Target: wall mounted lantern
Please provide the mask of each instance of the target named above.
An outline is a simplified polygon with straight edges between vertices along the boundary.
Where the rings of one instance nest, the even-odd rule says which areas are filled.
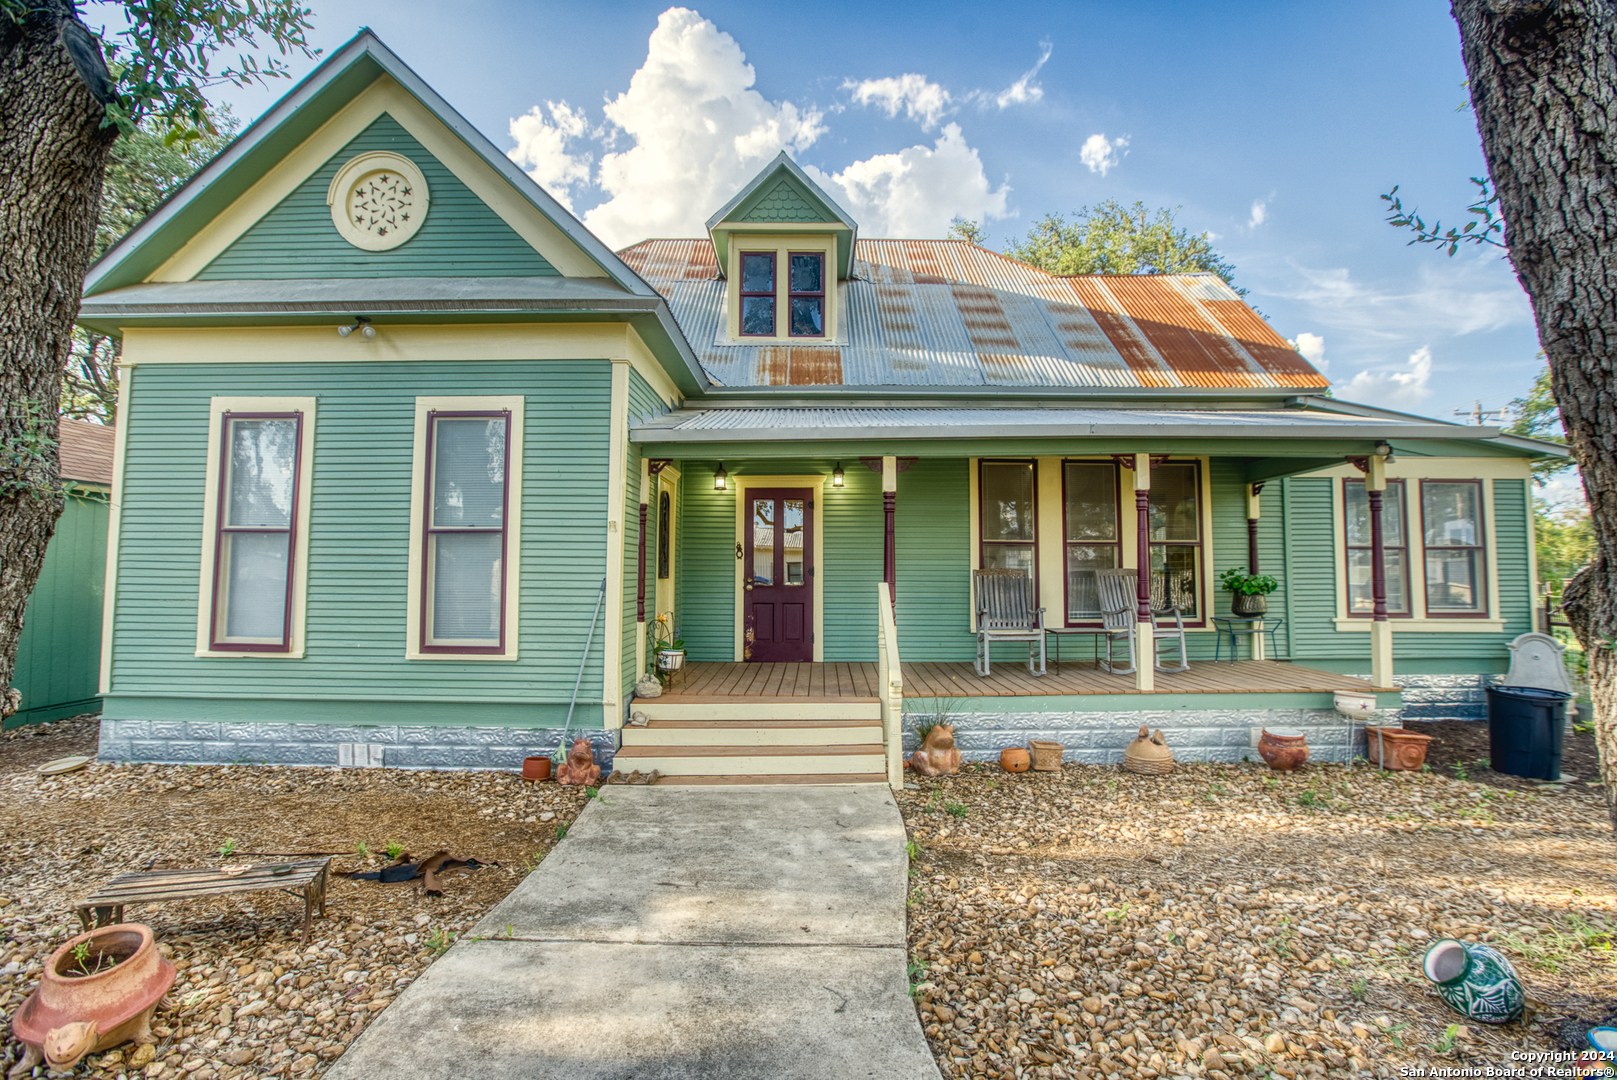
[[[831,475],[832,483],[833,487],[840,488],[844,486],[844,471],[840,462],[837,462]]]
[[[714,475],[713,482],[715,491],[726,491],[728,475],[725,469],[722,461],[720,461],[718,468]]]

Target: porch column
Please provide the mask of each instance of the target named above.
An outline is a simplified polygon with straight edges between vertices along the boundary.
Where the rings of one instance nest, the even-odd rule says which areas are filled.
[[[1366,460],[1366,484],[1371,540],[1371,574],[1373,613],[1371,626],[1372,680],[1377,687],[1391,687],[1393,675],[1393,654],[1392,627],[1387,613],[1384,559],[1383,498],[1386,482],[1384,457],[1373,453]]]
[[[884,524],[883,580],[888,586],[889,598],[894,604],[896,617],[896,557],[895,528],[897,460],[896,456],[883,456],[882,461]]]
[[[1248,541],[1248,573],[1254,575],[1259,574],[1258,528],[1260,513],[1260,497],[1263,486],[1262,482],[1246,485],[1246,502]],[[1265,659],[1265,640],[1262,632],[1251,635],[1252,651],[1252,659],[1257,660]]]
[[[637,613],[634,678],[636,682],[645,674],[647,660],[647,645],[645,632],[646,612],[646,531],[648,519],[648,493],[650,480],[655,474],[651,471],[649,462],[643,455],[640,465],[639,492],[639,524],[637,566],[637,589],[636,593]]]
[[[1144,692],[1153,692],[1156,654],[1153,622],[1150,607],[1149,491],[1151,459],[1149,454],[1136,453],[1133,470],[1137,520],[1137,597],[1136,630],[1136,690]]]

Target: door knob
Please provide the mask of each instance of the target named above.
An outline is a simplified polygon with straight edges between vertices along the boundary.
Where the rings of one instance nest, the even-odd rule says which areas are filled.
[[[744,589],[747,591],[752,591],[754,585],[749,581],[744,584]]]

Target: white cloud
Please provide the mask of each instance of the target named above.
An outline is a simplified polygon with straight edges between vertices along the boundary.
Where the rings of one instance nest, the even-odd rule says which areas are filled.
[[[1267,200],[1263,199],[1253,200],[1251,206],[1248,227],[1255,228],[1264,224],[1267,219]]]
[[[1432,355],[1429,347],[1423,346],[1411,354],[1404,366],[1361,370],[1350,380],[1335,385],[1340,397],[1348,401],[1376,405],[1406,412],[1432,394],[1429,385],[1432,368]]]
[[[1001,110],[1013,104],[1023,104],[1035,102],[1041,99],[1043,95],[1042,87],[1034,81],[1038,73],[1051,56],[1052,45],[1047,42],[1041,44],[1041,55],[1033,67],[1026,72],[1010,86],[993,97],[995,103]]]
[[[1288,339],[1288,343],[1306,360],[1319,371],[1323,372],[1328,369],[1328,361],[1325,356],[1325,340],[1323,336],[1307,332],[1300,332],[1295,339]]]
[[[583,223],[610,245],[619,246],[654,236],[701,236],[703,222],[783,149],[800,154],[826,131],[821,112],[789,102],[771,102],[753,88],[756,73],[733,38],[692,10],[675,7],[664,12],[650,37],[647,59],[631,79],[629,89],[605,105],[606,121],[635,144],[627,150],[604,155],[596,179],[609,198],[585,214]]]
[[[1093,173],[1098,173],[1103,177],[1113,168],[1120,164],[1121,158],[1119,151],[1125,151],[1129,143],[1128,137],[1120,137],[1109,141],[1105,135],[1100,133],[1090,135],[1082,145],[1080,152],[1080,160]]]
[[[932,130],[949,110],[952,101],[950,93],[940,85],[932,82],[922,75],[910,73],[901,76],[844,83],[844,89],[850,90],[853,100],[862,105],[874,105],[880,108],[891,118],[903,110],[908,118],[919,122],[923,130]]]
[[[1296,302],[1302,306],[1306,321],[1368,341],[1409,344],[1436,335],[1464,335],[1532,323],[1532,311],[1525,295],[1513,280],[1501,279],[1496,265],[1447,261],[1421,267],[1415,286],[1401,290],[1387,290],[1360,284],[1347,268],[1317,269],[1290,262],[1283,275],[1264,275],[1274,285],[1260,292]]]
[[[1007,217],[1008,184],[992,189],[976,149],[967,143],[958,124],[946,124],[932,148],[918,145],[859,161],[832,175],[810,166],[805,170],[860,223],[862,234],[873,237],[942,238],[953,215],[979,221]]]
[[[527,113],[510,121],[508,132],[517,145],[507,152],[512,160],[525,169],[530,176],[568,209],[572,210],[570,188],[589,184],[593,156],[587,152],[574,153],[567,146],[584,137],[588,126],[584,110],[570,108],[565,101],[559,103],[547,101],[545,105],[551,117],[547,120],[541,107],[536,105]]]
[[[1574,467],[1551,478],[1535,490],[1535,496],[1561,512],[1586,510],[1587,500],[1581,476],[1578,469]]]

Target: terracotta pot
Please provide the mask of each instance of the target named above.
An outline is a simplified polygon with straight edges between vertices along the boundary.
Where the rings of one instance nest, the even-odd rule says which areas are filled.
[[[1388,770],[1418,771],[1422,768],[1432,737],[1407,731],[1401,728],[1373,726],[1366,726],[1367,745],[1369,761],[1383,765]]]
[[[1254,594],[1232,593],[1231,608],[1232,614],[1238,617],[1253,617],[1267,613],[1267,600],[1266,595]]]
[[[1000,756],[1000,764],[1005,771],[1013,773],[1027,772],[1031,764],[1031,759],[1027,750],[1019,747],[1013,747],[1002,750]]]
[[[1257,748],[1261,757],[1270,767],[1279,771],[1292,771],[1307,761],[1309,754],[1305,733],[1298,729],[1281,727],[1264,729]]]
[[[536,757],[526,757],[523,762],[522,771],[523,780],[538,782],[550,779],[552,768],[552,760],[547,756],[538,756]]]
[[[71,938],[48,957],[38,989],[20,1007],[12,1023],[13,1033],[34,1055],[43,1047],[46,1063],[53,1069],[66,1070],[91,1051],[107,1049],[132,1039],[150,1042],[150,1014],[175,981],[176,969],[157,952],[151,930],[143,924],[123,923],[101,928]],[[89,945],[89,956],[108,955],[118,960],[114,967],[85,976],[68,974],[79,965],[73,950],[81,944]]]
[[[1142,725],[1135,740],[1126,747],[1122,764],[1125,770],[1144,775],[1161,775],[1172,771],[1174,763],[1172,751],[1167,745],[1160,729],[1153,735],[1147,726]]]

